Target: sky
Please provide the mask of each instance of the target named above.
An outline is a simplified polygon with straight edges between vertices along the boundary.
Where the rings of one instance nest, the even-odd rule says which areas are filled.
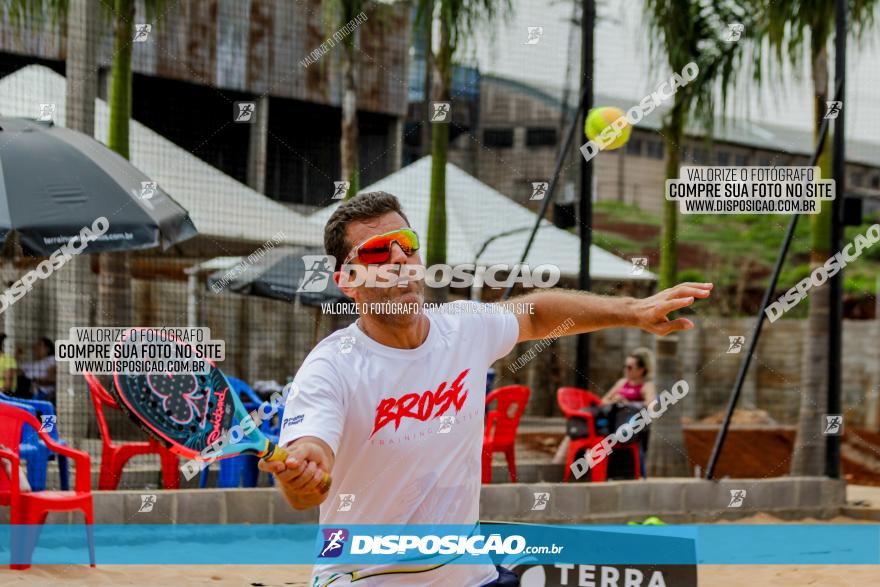
[[[466,46],[466,55],[478,65],[482,73],[491,73],[542,86],[563,87],[567,73],[567,55],[572,54],[570,78],[572,92],[578,91],[580,30],[571,24],[572,4],[571,0],[512,0],[514,11],[509,21],[498,20],[482,26],[479,32]],[[643,0],[597,0],[597,22],[595,34],[595,92],[633,100],[633,105],[672,73],[666,69],[655,65],[649,58],[648,38],[644,28]],[[800,77],[789,69],[784,70],[782,79],[758,88],[745,83],[738,84],[727,113],[758,123],[767,122],[804,130],[811,130],[811,83],[805,62]],[[858,42],[850,38],[847,71],[846,128],[849,137],[880,144],[880,24]],[[543,36],[537,44],[525,44],[529,27],[543,26]],[[828,61],[833,65],[833,52]]]

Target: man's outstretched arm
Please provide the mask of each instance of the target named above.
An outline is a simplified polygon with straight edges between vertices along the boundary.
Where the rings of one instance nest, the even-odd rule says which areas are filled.
[[[568,335],[591,332],[605,328],[624,327],[638,328],[662,336],[671,332],[693,328],[693,323],[685,318],[669,320],[667,314],[691,305],[695,300],[709,297],[713,284],[686,282],[643,299],[603,296],[571,290],[550,290],[532,293],[504,302],[516,315],[519,322],[520,331],[518,342],[541,339],[553,333]],[[569,325],[560,331],[562,325]]]

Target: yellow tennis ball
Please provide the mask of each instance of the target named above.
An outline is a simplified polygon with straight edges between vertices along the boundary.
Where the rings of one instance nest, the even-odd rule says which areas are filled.
[[[626,144],[632,131],[632,127],[627,120],[623,111],[614,107],[601,107],[590,110],[585,123],[585,135],[592,141],[596,142],[601,150],[614,150]],[[620,119],[616,125],[611,125]]]

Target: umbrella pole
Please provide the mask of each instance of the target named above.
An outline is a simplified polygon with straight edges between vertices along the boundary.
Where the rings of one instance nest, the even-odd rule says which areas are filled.
[[[187,325],[190,327],[194,327],[198,326],[199,319],[198,314],[198,295],[197,291],[198,285],[198,274],[195,272],[190,272],[187,277]]]
[[[4,326],[3,331],[7,336],[4,349],[0,349],[0,352],[4,352],[11,357],[15,357],[23,342],[34,337],[33,327],[36,323],[33,316],[33,300],[21,298],[17,303],[8,303],[4,312]],[[26,272],[24,267],[19,267],[18,262],[24,257],[18,232],[13,232],[7,242],[7,248],[8,256],[4,255],[2,292],[21,278]]]
[[[7,333],[7,341],[6,345],[9,350],[8,354],[14,357],[14,350],[17,343],[16,331],[18,330],[16,322],[15,309],[13,305],[8,305],[2,313],[2,327],[0,331]],[[5,292],[6,289],[18,279],[14,258],[3,256],[0,268],[0,284],[1,292]],[[0,352],[5,351],[1,347]]]

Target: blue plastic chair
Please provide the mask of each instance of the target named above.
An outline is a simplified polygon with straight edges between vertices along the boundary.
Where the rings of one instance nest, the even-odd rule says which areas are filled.
[[[252,455],[242,455],[235,458],[240,460],[240,468],[241,486],[246,487],[254,487],[258,485],[260,472],[258,466],[259,458]],[[264,403],[255,391],[243,380],[233,377],[227,377],[233,388],[243,400],[245,408],[251,413]],[[260,423],[260,429],[273,443],[278,441],[277,430],[273,430],[270,419]],[[238,476],[230,480],[234,487],[238,487]],[[281,428],[279,423],[276,427]]]
[[[65,491],[69,489],[69,474],[67,458],[50,452],[44,443],[39,439],[39,434],[28,426],[23,426],[20,447],[20,456],[27,461],[27,472],[28,482],[33,491],[40,491],[45,490],[47,477],[48,461],[57,457],[61,487]],[[54,415],[54,408],[51,404],[47,406],[39,405],[48,402],[37,402],[10,397],[0,393],[0,403],[19,408],[39,419],[41,415]],[[58,437],[57,427],[53,426],[51,438],[64,444]]]
[[[257,466],[259,458],[252,455],[240,455],[219,461],[218,487],[222,488],[257,487],[260,472]],[[242,399],[245,409],[250,412],[258,408],[263,402],[250,386],[242,380],[231,376],[226,376],[233,390]],[[201,471],[199,487],[206,488],[210,469],[207,467]],[[270,422],[261,422],[260,429],[272,440],[272,432]],[[277,441],[277,433],[276,435],[273,441]]]
[[[50,395],[47,393],[39,389],[38,389],[33,392],[33,399],[39,401],[45,401],[50,402]]]
[[[57,416],[54,405],[49,401],[10,397],[0,392],[0,401],[21,407],[39,419],[43,416],[52,416],[55,420],[55,424],[48,433],[51,439],[62,446],[67,446],[67,442],[60,438],[57,423]],[[32,432],[32,439],[35,443],[29,440],[27,444],[35,444],[35,448],[38,452],[45,453],[47,461],[57,459],[61,489],[65,491],[69,490],[69,471],[67,457],[48,450],[35,431],[30,431],[30,427],[23,427],[23,435]],[[31,482],[29,473],[29,481],[34,490],[41,490],[45,488],[47,463],[43,463],[43,456],[35,454],[35,466],[41,462],[39,472],[35,471],[37,483]]]
[[[231,376],[227,376],[227,380],[231,383],[233,389],[240,397],[248,410],[256,409],[263,401],[258,395],[245,381]]]
[[[41,442],[34,430],[26,426],[22,428],[19,454],[27,463],[27,477],[31,490],[40,491],[45,489],[46,481],[46,470],[48,466],[48,450]],[[36,418],[36,410],[32,407],[12,401],[8,401],[5,396],[0,399],[0,404],[15,407],[26,411]]]

